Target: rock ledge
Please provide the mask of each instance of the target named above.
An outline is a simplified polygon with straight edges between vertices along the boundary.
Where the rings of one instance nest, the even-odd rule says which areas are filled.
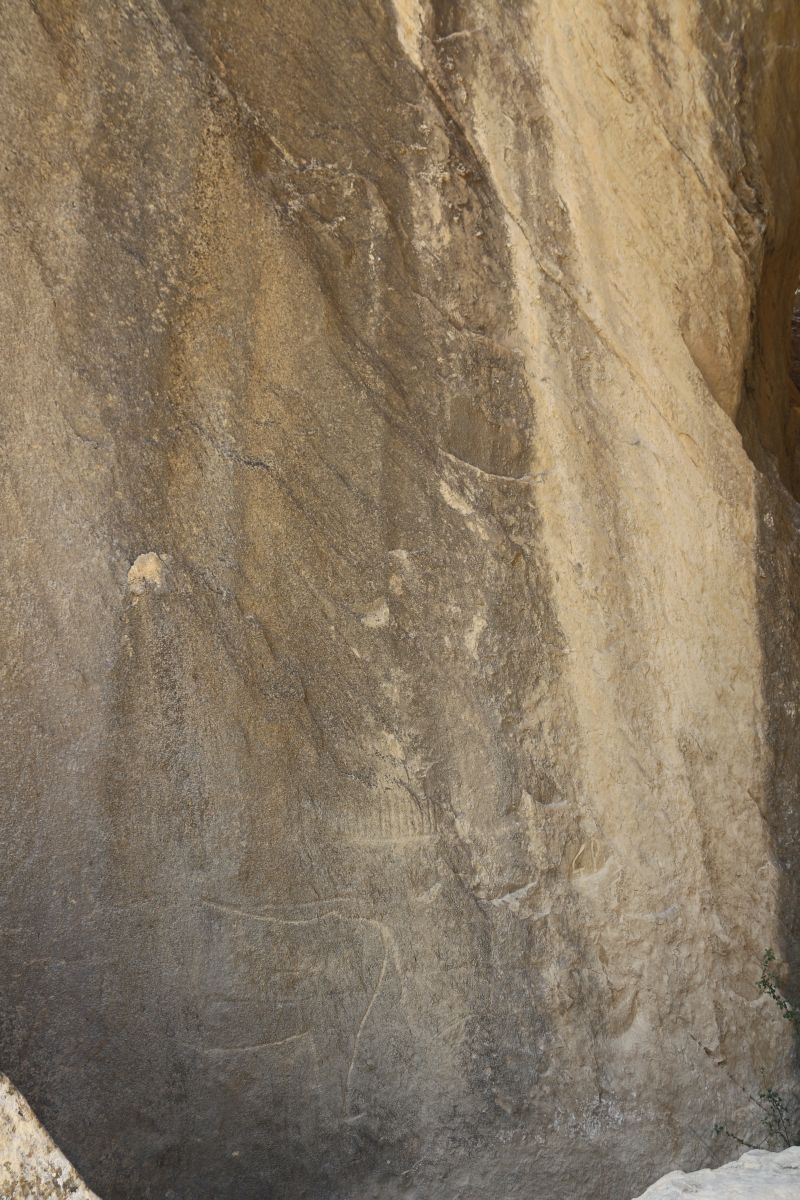
[[[800,1196],[800,1147],[793,1147],[778,1153],[756,1150],[748,1151],[737,1161],[729,1163],[717,1169],[705,1169],[687,1174],[681,1171],[671,1172],[647,1189],[637,1200],[673,1200],[690,1195],[700,1200],[716,1198],[720,1200],[798,1200]]]

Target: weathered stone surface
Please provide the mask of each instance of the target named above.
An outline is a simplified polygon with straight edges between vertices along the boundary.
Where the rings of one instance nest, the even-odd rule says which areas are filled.
[[[740,1089],[791,1082],[788,1036],[752,988],[764,946],[797,963],[800,622],[795,398],[787,378],[788,327],[800,262],[800,7],[792,0],[293,0],[6,0],[2,7],[2,404],[3,867],[0,877],[0,1061],[89,1182],[104,1197],[316,1198],[516,1196],[602,1200],[635,1194],[677,1160],[690,1167],[723,1157],[709,1130],[719,1116],[745,1133],[753,1117]]]
[[[95,1194],[88,1190],[69,1162],[56,1146],[37,1120],[27,1103],[6,1077],[0,1074],[0,1197],[5,1200],[96,1200]]]
[[[639,1200],[677,1200],[690,1194],[700,1200],[793,1200],[800,1196],[800,1148],[795,1147],[776,1153],[757,1150],[747,1152],[737,1161],[715,1170],[706,1169],[689,1174],[680,1171],[672,1172],[646,1190]]]

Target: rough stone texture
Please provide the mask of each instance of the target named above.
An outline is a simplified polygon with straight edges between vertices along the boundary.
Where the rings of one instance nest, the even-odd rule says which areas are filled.
[[[0,884],[0,1062],[95,1189],[107,1199],[492,1197],[604,1200],[633,1194],[677,1160],[690,1167],[725,1155],[709,1131],[718,1116],[746,1133],[754,1118],[740,1089],[790,1081],[788,1035],[752,986],[765,945],[798,962],[800,626],[795,392],[788,383],[788,329],[800,264],[800,4],[786,0],[7,0],[0,7],[2,277],[3,862]]]
[[[646,1190],[639,1200],[677,1200],[688,1195],[696,1196],[698,1200],[782,1200],[796,1200],[800,1193],[800,1148],[794,1147],[775,1154],[758,1150],[746,1152],[739,1160],[716,1170],[705,1169],[694,1173],[672,1172]]]
[[[30,1107],[5,1076],[0,1074],[0,1197],[4,1200],[96,1200],[95,1194],[88,1190],[71,1165],[38,1122]]]

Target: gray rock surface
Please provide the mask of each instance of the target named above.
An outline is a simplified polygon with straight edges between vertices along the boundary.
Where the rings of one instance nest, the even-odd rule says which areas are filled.
[[[795,1078],[788,1034],[752,985],[766,945],[797,966],[800,728],[797,394],[787,378],[789,317],[800,268],[800,4],[784,0],[7,0],[0,7],[2,581],[3,711],[0,907],[0,1063],[103,1200],[525,1196],[537,1200],[618,1200],[679,1162],[719,1161],[716,1118],[746,1133],[754,1118],[741,1091]]]
[[[756,1150],[747,1152],[737,1161],[714,1170],[706,1169],[688,1174],[678,1171],[669,1174],[646,1190],[638,1200],[678,1200],[689,1195],[699,1200],[796,1200],[800,1193],[800,1147],[793,1147],[778,1153]]]

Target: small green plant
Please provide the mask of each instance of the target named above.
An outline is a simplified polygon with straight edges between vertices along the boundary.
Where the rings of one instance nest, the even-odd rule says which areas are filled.
[[[756,1095],[745,1093],[761,1112],[761,1121],[765,1131],[765,1138],[759,1143],[752,1143],[734,1133],[723,1124],[715,1123],[714,1134],[727,1136],[740,1145],[754,1149],[759,1149],[776,1145],[787,1148],[800,1142],[800,1114],[795,1103],[772,1087],[766,1087]],[[761,974],[756,983],[757,990],[772,999],[784,1019],[791,1023],[800,1056],[800,1009],[789,1002],[782,994],[773,968],[776,958],[772,949],[766,949],[761,962]]]
[[[777,981],[772,972],[771,967],[776,960],[774,952],[768,948],[764,953],[762,961],[762,972],[756,986],[760,993],[769,995],[774,1001],[784,1018],[792,1023],[796,1037],[800,1039],[800,1009],[789,1003],[778,989]]]

